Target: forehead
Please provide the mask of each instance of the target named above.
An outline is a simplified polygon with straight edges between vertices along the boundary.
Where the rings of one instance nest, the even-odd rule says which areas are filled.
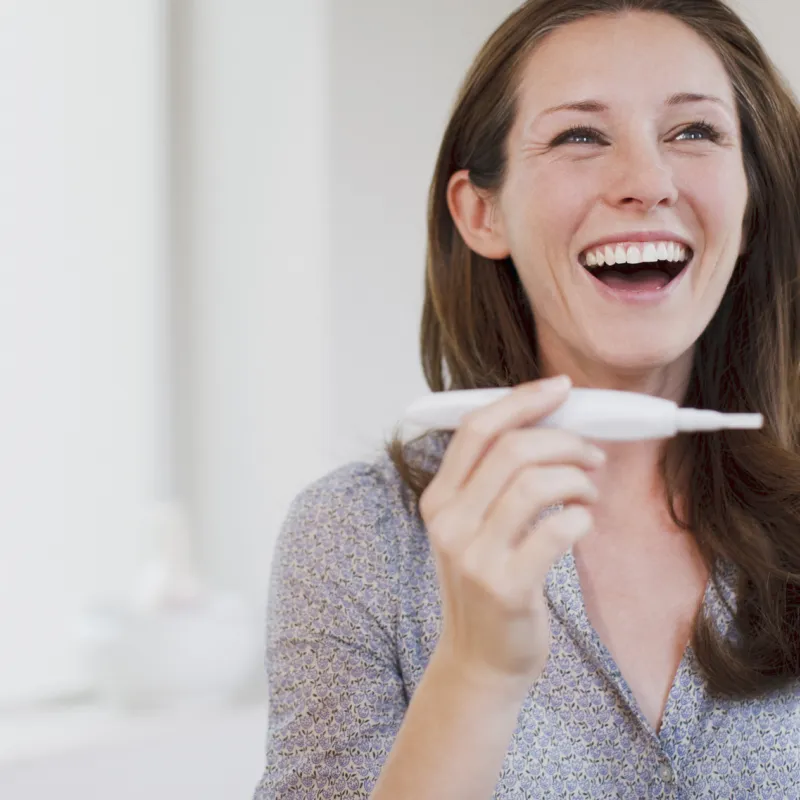
[[[660,106],[670,96],[678,92],[716,95],[733,106],[733,92],[729,78],[719,57],[707,41],[682,21],[663,13],[628,12],[623,14],[589,17],[558,29],[546,37],[535,49],[524,70],[520,95],[521,111],[531,113],[560,103],[592,98],[616,107]]]

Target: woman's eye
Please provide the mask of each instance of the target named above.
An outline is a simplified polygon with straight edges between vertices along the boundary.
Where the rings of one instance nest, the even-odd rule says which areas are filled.
[[[588,128],[572,128],[560,134],[553,142],[551,146],[557,146],[563,144],[588,144],[601,143],[602,137],[598,131]]]
[[[607,144],[606,140],[598,130],[584,127],[575,127],[567,130],[557,136],[551,143],[551,147],[567,144],[587,145],[598,144]],[[721,134],[715,127],[705,122],[699,122],[686,127],[674,137],[674,141],[710,141],[716,143],[721,139]]]
[[[686,128],[675,137],[676,140],[691,141],[701,141],[706,140],[716,142],[720,139],[720,133],[712,126],[706,123],[697,123]]]

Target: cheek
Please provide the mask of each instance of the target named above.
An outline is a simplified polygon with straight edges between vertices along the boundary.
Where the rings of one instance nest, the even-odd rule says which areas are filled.
[[[570,245],[590,207],[593,189],[586,180],[566,178],[557,171],[548,169],[524,176],[508,187],[510,191],[507,197],[510,242],[513,256],[516,249],[517,262],[530,261],[534,255],[540,258],[545,255],[550,259],[563,257],[565,247]],[[544,268],[544,263],[529,263],[532,268]]]
[[[747,197],[747,186],[743,171],[740,176],[733,166],[725,173],[715,170],[704,182],[693,183],[694,193],[689,198],[703,243],[704,251],[700,267],[694,274],[692,284],[696,297],[701,300],[708,312],[700,313],[705,325],[718,306],[729,283],[739,257],[742,234],[742,226]]]
[[[735,259],[738,254],[742,233],[742,227],[748,192],[743,166],[739,162],[720,165],[709,165],[709,169],[693,171],[684,183],[686,187],[686,194],[694,208],[701,226],[705,248],[718,257]]]

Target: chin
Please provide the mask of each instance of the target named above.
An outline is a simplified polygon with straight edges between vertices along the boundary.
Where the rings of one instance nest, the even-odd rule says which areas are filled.
[[[593,343],[591,360],[603,365],[611,373],[627,375],[639,375],[658,372],[680,362],[686,355],[689,348],[685,342],[658,342],[642,338],[634,341],[611,343],[604,347],[598,342]]]

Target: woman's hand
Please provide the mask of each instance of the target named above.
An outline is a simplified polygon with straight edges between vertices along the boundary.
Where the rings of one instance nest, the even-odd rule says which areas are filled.
[[[471,681],[495,687],[509,686],[523,695],[544,669],[550,647],[549,618],[543,592],[546,575],[552,564],[594,525],[588,507],[597,499],[597,490],[586,472],[603,464],[606,454],[579,436],[565,431],[529,427],[564,403],[570,384],[566,377],[532,382],[515,388],[507,397],[469,414],[451,439],[439,470],[420,498],[420,513],[426,524],[436,562],[442,605],[442,631],[435,655]],[[565,507],[532,527],[544,508],[562,502]]]

